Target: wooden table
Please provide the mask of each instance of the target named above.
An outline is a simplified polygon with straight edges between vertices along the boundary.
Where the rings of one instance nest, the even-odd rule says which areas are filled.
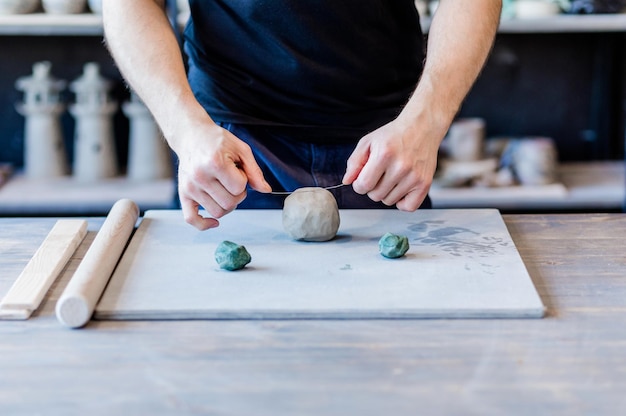
[[[94,236],[100,220],[90,219],[90,232],[59,281],[53,286],[42,308],[28,321],[0,321],[0,413],[8,415],[136,414],[287,415],[401,415],[431,414],[487,415],[491,414],[620,415],[626,408],[626,220],[625,214],[505,215],[506,223],[549,313],[545,319],[512,320],[241,321],[91,322],[86,328],[72,331],[58,324],[53,312],[55,303]],[[45,236],[55,219],[0,218],[0,294],[4,294]]]

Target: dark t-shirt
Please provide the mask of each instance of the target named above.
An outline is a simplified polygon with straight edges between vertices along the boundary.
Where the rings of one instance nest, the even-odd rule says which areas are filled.
[[[421,73],[424,56],[423,37],[413,0],[190,0],[191,18],[184,34],[191,86],[197,98],[214,120],[229,123],[299,128],[312,138],[348,137],[352,134],[361,135],[393,119],[404,105],[415,87]]]

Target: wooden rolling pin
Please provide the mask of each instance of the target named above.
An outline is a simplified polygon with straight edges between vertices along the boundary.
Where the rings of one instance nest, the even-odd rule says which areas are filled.
[[[82,327],[90,320],[96,305],[113,272],[130,237],[139,215],[138,206],[132,201],[128,199],[123,199],[116,202],[111,209],[88,251],[56,304],[56,316],[61,323],[72,328]]]

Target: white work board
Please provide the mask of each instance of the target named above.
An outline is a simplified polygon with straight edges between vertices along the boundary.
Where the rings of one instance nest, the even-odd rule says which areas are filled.
[[[147,211],[123,255],[95,311],[95,319],[382,319],[405,318],[541,318],[545,309],[499,212],[492,209],[434,209],[408,213],[395,210],[344,210],[340,212],[341,224],[336,238],[327,242],[302,242],[292,240],[282,227],[282,212],[278,210],[237,210],[222,218],[218,228],[200,232],[184,222],[181,210]],[[232,272],[220,269],[214,259],[215,247],[225,239],[245,246],[253,259],[244,269]],[[387,259],[378,253],[378,240],[387,232],[408,236],[411,248],[403,258]]]

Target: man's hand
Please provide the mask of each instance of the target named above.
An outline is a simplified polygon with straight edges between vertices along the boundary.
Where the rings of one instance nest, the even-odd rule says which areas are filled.
[[[177,141],[185,145],[177,149],[179,160],[179,195],[184,218],[186,222],[201,230],[205,230],[220,225],[217,219],[234,210],[246,196],[246,186],[249,182],[251,187],[261,192],[271,192],[271,187],[264,179],[261,170],[255,160],[249,146],[226,130],[209,121],[203,129],[189,129],[186,137]],[[200,205],[214,218],[204,217],[198,213]]]
[[[374,201],[380,201],[389,206],[396,205],[398,209],[405,211],[414,211],[421,205],[429,190],[436,167],[438,146],[446,130],[417,129],[414,124],[406,125],[397,119],[385,125],[362,138],[347,163],[347,170],[343,180],[343,184],[352,184],[354,191],[360,194],[366,194]]]
[[[196,99],[189,85],[180,48],[165,11],[165,0],[107,0],[103,5],[103,20],[107,44],[125,78],[151,111],[169,145],[179,157],[179,192],[184,217],[187,222],[201,230],[216,227],[219,223],[217,219],[234,209],[245,197],[246,184],[261,192],[268,192],[272,190],[265,181],[248,145],[214,123]],[[198,212],[201,205],[215,218],[203,218]]]
[[[422,75],[416,89],[397,119],[362,138],[348,161],[346,174],[343,179],[343,184],[351,184],[358,194],[367,194],[373,201],[380,201],[390,206],[395,204],[399,210],[412,211],[418,208],[426,196],[435,173],[438,148],[461,104],[484,64],[493,42],[499,21],[502,0],[441,0],[431,24],[428,40],[427,57]]]

